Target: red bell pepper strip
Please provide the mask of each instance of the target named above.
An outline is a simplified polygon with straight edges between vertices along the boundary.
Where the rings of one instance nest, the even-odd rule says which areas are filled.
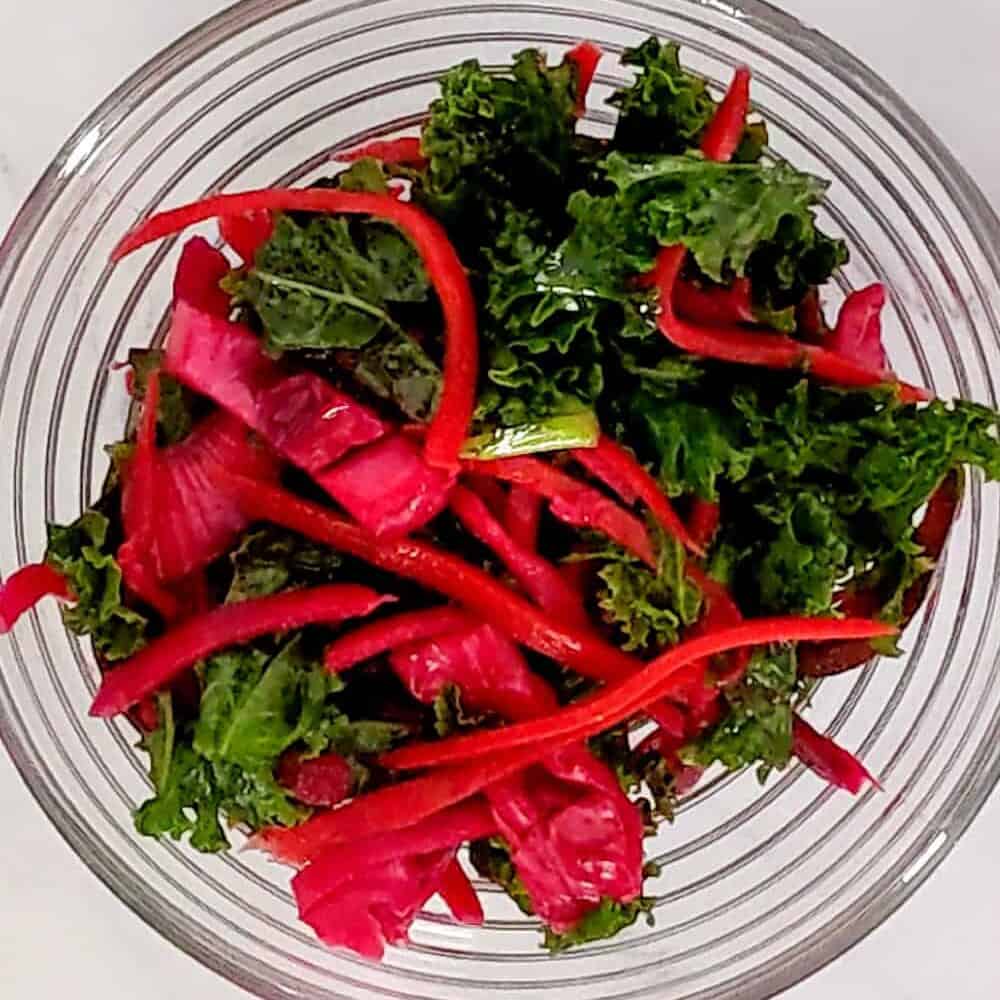
[[[798,716],[793,718],[793,754],[809,769],[834,786],[856,794],[869,782],[876,788],[881,788],[879,783],[856,757],[829,738],[819,733]]]
[[[764,645],[777,642],[814,641],[835,638],[864,638],[894,634],[896,630],[885,623],[863,619],[835,619],[780,617],[748,621],[682,642],[653,660],[639,673],[554,714],[494,730],[472,732],[425,744],[413,744],[382,755],[381,762],[394,771],[453,764],[457,760],[471,762],[481,757],[494,758],[504,753],[543,743],[550,749],[561,744],[588,738],[628,718],[652,702],[671,693],[683,668],[706,658],[746,646]]]
[[[354,785],[354,772],[348,760],[336,753],[330,752],[314,758],[307,759],[295,752],[288,752],[281,759],[276,770],[275,778],[294,798],[306,805],[314,807],[333,807],[349,797]]]
[[[641,520],[603,495],[597,490],[573,478],[554,466],[531,457],[515,457],[493,460],[479,460],[464,463],[469,470],[521,485],[533,490],[548,500],[552,515],[575,527],[590,527],[598,530],[651,566],[656,567],[656,560],[647,531]]]
[[[453,489],[450,498],[451,509],[466,530],[475,538],[494,552],[521,587],[540,607],[561,621],[588,628],[589,623],[578,595],[567,585],[554,565],[533,551],[517,544],[491,514],[486,505],[477,495],[459,485]]]
[[[476,303],[463,265],[440,224],[415,205],[388,195],[315,188],[311,189],[267,189],[237,194],[222,194],[152,216],[123,238],[111,255],[115,262],[142,246],[207,219],[255,211],[292,211],[370,215],[397,225],[413,241],[438,295],[445,321],[445,343],[441,399],[428,427],[424,451],[429,464],[454,470],[471,421],[478,375],[478,349]]]
[[[456,921],[463,924],[473,926],[482,926],[485,918],[481,903],[469,879],[457,859],[452,859],[440,884],[439,893]]]
[[[696,545],[705,551],[711,546],[719,527],[721,515],[720,504],[695,497],[691,504],[687,525],[688,531]]]
[[[476,621],[462,610],[448,606],[406,612],[362,626],[335,641],[327,647],[324,656],[324,664],[330,672],[340,672],[364,661],[411,643],[431,639],[443,634],[464,630],[474,626]]]
[[[45,596],[52,596],[66,601],[72,598],[64,576],[45,562],[25,565],[13,573],[0,586],[0,634],[5,634],[10,631],[21,615],[32,608]]]
[[[419,169],[426,167],[428,162],[421,149],[421,141],[419,137],[402,137],[397,139],[381,140],[374,140],[356,147],[335,154],[334,159],[340,162],[352,163],[365,158],[373,158],[387,164],[409,166]]]
[[[271,238],[274,228],[274,221],[270,211],[262,210],[219,217],[219,230],[222,238],[240,257],[245,265],[252,266],[258,250]]]
[[[411,539],[380,541],[325,508],[306,501],[281,488],[250,479],[220,468],[216,474],[233,496],[237,497],[248,517],[277,524],[392,573],[417,582],[448,597],[523,644],[591,678],[604,681],[620,679],[643,668],[643,663],[589,632],[557,622],[482,570],[427,542]]]
[[[603,54],[602,49],[592,41],[582,41],[567,52],[565,56],[565,61],[574,64],[577,70],[576,91],[576,112],[578,117],[582,117],[586,110],[586,98],[596,72],[597,66]]]
[[[332,848],[342,845],[362,844],[369,839],[374,846],[384,835],[413,828],[432,817],[447,816],[443,811],[474,796],[480,791],[518,771],[546,755],[549,750],[530,747],[502,757],[439,770],[431,774],[380,788],[357,797],[337,808],[317,814],[299,826],[291,828],[269,828],[251,839],[251,846],[267,850],[278,860],[293,864],[301,864],[317,858]],[[482,834],[461,830],[456,823],[449,826],[458,843],[490,835],[495,827]]]
[[[380,594],[366,587],[347,584],[322,586],[278,594],[222,606],[185,621],[151,643],[121,665],[105,673],[90,712],[93,716],[110,717],[121,713],[149,694],[158,690],[197,661],[225,647],[247,642],[260,636],[318,623],[334,624],[355,617],[366,615],[396,598]]]
[[[482,500],[495,518],[505,519],[508,506],[508,493],[500,483],[488,477],[467,475],[463,479],[464,484]]]
[[[165,620],[170,621],[179,615],[178,600],[162,586],[152,562],[154,526],[158,523],[157,510],[158,503],[156,432],[160,390],[159,371],[154,371],[148,379],[134,451],[126,468],[123,509],[126,537],[117,554],[123,581],[128,591],[157,610]]]
[[[532,550],[537,548],[539,527],[542,508],[542,498],[535,492],[517,484],[512,484],[506,498],[503,517],[506,530],[516,543]]]
[[[816,345],[802,343],[779,333],[749,331],[739,327],[701,327],[678,318],[673,305],[673,294],[685,253],[684,246],[665,247],[660,253],[656,268],[656,279],[660,292],[659,329],[675,347],[692,354],[733,363],[746,364],[782,370],[803,367],[819,379],[841,386],[868,387],[885,384],[887,378],[883,372],[869,369]],[[897,382],[900,397],[905,403],[929,399],[927,390]]]
[[[653,475],[640,464],[633,454],[609,437],[602,434],[595,448],[589,449],[575,449],[572,454],[591,474],[603,481],[627,502],[629,496],[637,496],[650,511],[664,530],[688,549],[702,555],[702,551],[692,538]]]
[[[405,828],[351,844],[327,853],[323,851],[322,844],[310,844],[308,838],[296,838],[296,849],[289,854],[271,849],[282,842],[280,836],[275,841],[274,836],[286,831],[281,828],[266,829],[251,839],[251,846],[271,851],[278,860],[294,864],[313,861],[293,878],[293,886],[297,899],[304,908],[309,908],[321,900],[328,884],[346,871],[363,870],[391,857],[426,854],[459,846],[463,843],[488,837],[496,832],[496,822],[483,799],[472,798]]]
[[[749,105],[749,94],[751,74],[747,67],[741,66],[736,69],[729,88],[703,135],[701,143],[701,151],[707,159],[719,162],[728,162],[739,147],[745,128]]]
[[[703,289],[687,281],[678,281],[675,290],[674,304],[680,315],[696,323],[711,325],[725,325],[757,322],[753,308],[750,281],[745,278],[736,278],[730,287]]]

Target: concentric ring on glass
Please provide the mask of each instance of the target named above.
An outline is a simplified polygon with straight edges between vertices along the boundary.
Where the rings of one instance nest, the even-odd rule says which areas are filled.
[[[903,378],[997,405],[992,372],[1000,369],[1000,224],[961,167],[885,83],[832,42],[765,4],[588,0],[564,6],[527,2],[420,3],[247,0],[182,38],[128,81],[82,124],[41,180],[7,234],[0,255],[0,418],[8,445],[0,459],[0,573],[40,554],[46,519],[66,519],[91,498],[104,474],[103,442],[117,437],[128,409],[124,381],[110,366],[130,344],[145,344],[162,333],[177,242],[146,250],[113,271],[106,262],[112,245],[140,216],[214,190],[306,181],[330,169],[330,153],[368,139],[413,131],[443,69],[466,57],[497,65],[532,43],[557,53],[584,36],[615,52],[652,32],[684,43],[689,63],[718,83],[741,61],[755,69],[755,101],[772,125],[772,151],[833,180],[825,222],[848,239],[853,255],[841,291],[880,279],[892,290],[886,325],[893,362]],[[551,958],[539,950],[537,928],[501,894],[483,886],[488,921],[481,930],[457,926],[437,907],[418,921],[409,950],[391,950],[382,966],[322,949],[296,921],[284,870],[252,854],[204,858],[182,846],[142,841],[132,830],[130,811],[148,792],[144,763],[128,725],[85,718],[97,672],[88,648],[65,634],[55,608],[46,605],[23,622],[0,654],[0,726],[5,743],[32,792],[69,843],[122,900],[174,943],[240,985],[265,997],[529,998],[767,997],[810,973],[855,943],[903,902],[947,854],[1000,775],[1000,628],[996,622],[1000,501],[973,479],[931,599],[906,636],[907,657],[824,683],[816,698],[815,717],[863,757],[887,788],[856,799],[830,792],[796,767],[761,789],[750,774],[715,779],[687,798],[676,821],[647,846],[664,870],[654,882],[656,926],[640,923],[615,940]],[[606,133],[614,118],[600,103],[623,74],[606,58],[592,90],[586,128]]]

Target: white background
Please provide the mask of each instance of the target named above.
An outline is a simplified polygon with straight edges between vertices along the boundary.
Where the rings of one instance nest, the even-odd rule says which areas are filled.
[[[228,1000],[245,995],[173,949],[114,899],[69,851],[34,803],[6,758],[0,755],[0,811],[4,829],[0,849],[0,999],[21,1000],[76,996],[80,1000]],[[126,75],[183,32],[226,5],[213,0],[0,0],[0,227],[5,227],[56,149],[87,112]],[[879,70],[949,143],[994,204],[1000,206],[1000,135],[995,103],[1000,94],[1000,7],[991,0],[953,0],[934,4],[909,0],[788,0],[783,6],[835,37]],[[1000,893],[1000,797],[995,796],[939,871],[898,914],[842,959],[785,995],[793,1000],[995,1000],[1000,996],[998,897]]]

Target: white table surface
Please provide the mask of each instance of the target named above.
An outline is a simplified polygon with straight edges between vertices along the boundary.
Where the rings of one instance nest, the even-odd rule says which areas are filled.
[[[76,996],[79,1000],[227,1000],[245,995],[177,951],[129,913],[83,866],[49,825],[5,757],[0,754],[0,811],[5,831],[0,843],[0,997],[11,1000]],[[1,0],[0,5],[0,227],[6,224],[64,138],[111,88],[164,45],[226,4],[211,0]],[[949,143],[994,203],[1000,205],[1000,140],[994,101],[1000,92],[1000,6],[989,0],[950,0],[946,3],[917,4],[905,0],[786,0],[785,7],[831,34],[880,70]],[[1000,892],[1000,800],[996,794],[937,874],[900,912],[847,955],[785,995],[793,1000],[988,1000],[1000,998],[1000,963],[994,961],[1000,927],[997,899]]]

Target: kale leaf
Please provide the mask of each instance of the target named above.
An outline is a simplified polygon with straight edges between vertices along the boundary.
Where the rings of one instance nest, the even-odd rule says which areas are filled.
[[[130,656],[145,644],[148,621],[141,613],[124,605],[121,570],[115,558],[110,519],[98,509],[90,509],[69,525],[49,524],[46,562],[65,576],[76,602],[64,606],[62,613],[66,626],[77,635],[91,637],[98,652],[107,660],[119,660]]]
[[[233,571],[226,598],[227,603],[273,594],[283,590],[331,582],[336,578],[342,559],[333,551],[292,532],[270,526],[249,531],[229,556]]]

